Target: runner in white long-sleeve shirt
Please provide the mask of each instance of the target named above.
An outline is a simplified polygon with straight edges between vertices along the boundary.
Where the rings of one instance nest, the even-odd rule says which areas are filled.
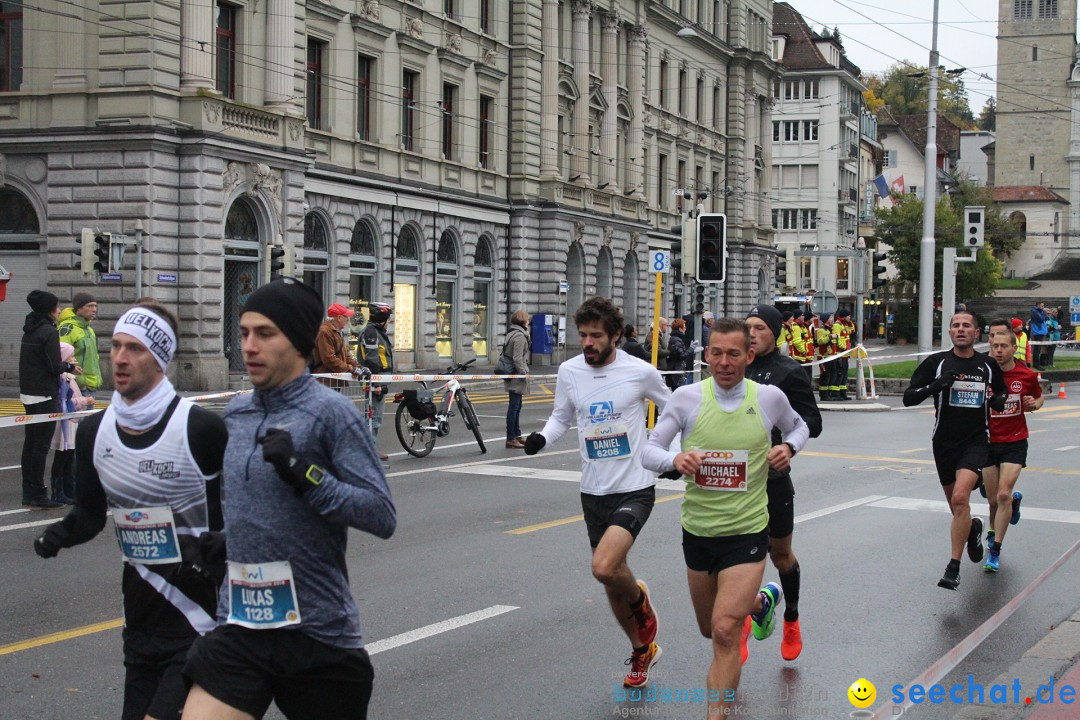
[[[627,686],[639,687],[647,683],[649,669],[660,657],[661,649],[655,642],[658,621],[645,582],[637,580],[627,564],[628,553],[654,507],[656,475],[643,469],[638,459],[646,440],[645,417],[646,398],[663,408],[671,394],[658,371],[650,365],[616,348],[624,327],[623,313],[606,298],[592,297],[574,313],[583,354],[565,362],[559,367],[553,412],[541,432],[534,432],[526,439],[525,454],[533,455],[549,443],[557,442],[576,422],[582,462],[581,499],[592,552],[592,574],[603,584],[613,613],[632,644],[631,669],[624,681]]]
[[[782,596],[780,585],[770,583],[755,593],[761,582],[767,555],[769,521],[767,487],[769,467],[782,472],[809,438],[808,427],[779,388],[744,379],[744,370],[754,358],[747,324],[734,318],[721,318],[712,325],[706,356],[712,377],[676,390],[642,452],[642,466],[658,473],[675,469],[684,475],[688,486],[682,508],[683,548],[691,599],[701,634],[712,641],[713,657],[707,676],[709,717],[727,716],[741,674],[740,653],[752,626],[758,640],[772,634],[775,610]],[[668,450],[677,432],[682,433],[682,452]],[[771,435],[775,426],[782,432],[782,443],[773,447]]]

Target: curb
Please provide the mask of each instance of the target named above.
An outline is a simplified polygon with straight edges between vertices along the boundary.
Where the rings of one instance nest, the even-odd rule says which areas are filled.
[[[1022,688],[1036,688],[1049,683],[1051,677],[1056,681],[1060,680],[1074,664],[1080,654],[1080,609],[1028,650],[1004,672],[987,685],[999,684],[1009,686],[1019,679]],[[1040,709],[1058,711],[1058,707],[1054,705],[1026,704],[1022,702],[1000,705],[968,705],[953,716],[953,720],[1022,720],[1036,715]]]

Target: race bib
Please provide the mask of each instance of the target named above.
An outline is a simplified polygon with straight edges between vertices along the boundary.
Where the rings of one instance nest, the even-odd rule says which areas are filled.
[[[743,492],[747,490],[747,478],[748,450],[711,450],[705,452],[706,456],[694,476],[695,484],[701,489],[713,491],[736,492]]]
[[[626,424],[621,422],[603,423],[590,426],[586,429],[584,437],[588,458],[592,460],[612,460],[630,457],[632,453]]]
[[[979,408],[983,406],[985,395],[985,384],[981,382],[965,381],[955,381],[949,389],[949,405],[954,407],[975,408]]]
[[[1021,414],[1021,396],[1018,394],[1008,394],[1005,405],[1002,411],[998,412],[991,407],[991,416],[996,417],[1017,416]]]
[[[182,560],[175,528],[173,514],[170,507],[159,507],[128,509],[114,508],[112,513],[120,548],[125,559],[132,563],[149,565],[156,564],[176,563]]]
[[[254,629],[270,629],[299,624],[301,620],[291,567],[288,561],[253,564],[247,564],[228,561],[229,607],[228,623]]]

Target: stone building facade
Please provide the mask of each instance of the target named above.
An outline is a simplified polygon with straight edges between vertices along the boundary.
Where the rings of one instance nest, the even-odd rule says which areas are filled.
[[[440,367],[473,357],[493,360],[513,309],[563,316],[590,294],[611,295],[631,320],[647,326],[652,310],[651,252],[679,249],[671,229],[691,207],[684,193],[729,216],[729,282],[711,296],[710,309],[737,314],[773,292],[768,176],[769,95],[776,67],[767,50],[772,4],[761,0],[698,2],[638,0],[261,0],[97,0],[52,13],[25,6],[3,29],[21,32],[22,65],[4,69],[0,84],[0,263],[15,273],[1,308],[0,374],[13,379],[26,291],[44,286],[66,300],[79,289],[91,288],[99,298],[102,335],[137,292],[132,249],[114,282],[81,274],[78,241],[81,227],[141,238],[142,290],[178,311],[182,325],[177,381],[185,389],[220,388],[242,370],[237,313],[249,292],[267,280],[272,247],[286,247],[295,258],[294,272],[331,302],[349,302],[361,312],[373,299],[394,303],[393,341],[400,367]],[[682,314],[686,289],[676,283],[664,292],[664,314]],[[676,35],[693,22],[696,38]],[[572,353],[576,333],[565,336]]]

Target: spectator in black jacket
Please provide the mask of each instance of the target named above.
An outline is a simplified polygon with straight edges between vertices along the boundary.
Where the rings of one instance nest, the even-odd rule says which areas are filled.
[[[693,358],[693,353],[689,348],[685,337],[686,324],[685,320],[678,318],[671,322],[671,333],[668,346],[668,371],[681,371],[681,373],[665,375],[665,379],[669,387],[673,390],[683,385],[686,381],[687,362]]]
[[[31,308],[24,323],[19,362],[20,399],[27,415],[55,413],[59,411],[59,377],[66,372],[81,374],[82,370],[76,364],[63,362],[61,358],[59,336],[55,325],[60,313],[58,297],[46,291],[34,290],[27,295],[27,301]],[[44,482],[44,474],[50,443],[55,427],[53,422],[25,424],[25,438],[21,459],[23,491],[22,504],[36,510],[57,508],[64,504],[49,499]]]
[[[643,360],[651,363],[651,359],[647,354],[644,348],[638,340],[635,326],[631,324],[626,324],[624,330],[624,335],[625,341],[622,348],[626,353]]]
[[[758,383],[776,386],[783,391],[792,407],[808,426],[811,438],[819,437],[822,429],[822,421],[809,379],[800,364],[777,351],[777,338],[782,334],[783,322],[781,313],[772,306],[758,305],[751,309],[746,321],[750,331],[754,359],[746,368],[745,377]],[[769,552],[771,561],[779,573],[785,604],[783,637],[781,645],[782,657],[789,661],[797,658],[803,648],[798,608],[801,575],[798,561],[792,550],[794,515],[793,504],[794,490],[789,469],[779,473],[770,467],[767,487],[769,516]],[[772,441],[774,445],[781,444],[780,432],[774,429]]]

